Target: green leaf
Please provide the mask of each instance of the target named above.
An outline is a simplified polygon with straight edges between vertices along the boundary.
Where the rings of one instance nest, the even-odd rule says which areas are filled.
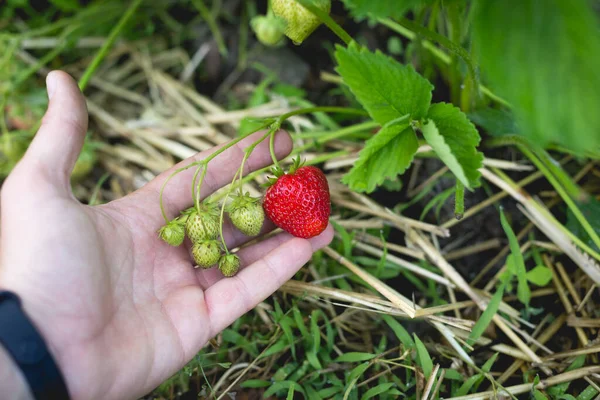
[[[521,253],[519,244],[516,236],[512,228],[508,222],[502,209],[500,209],[500,214],[501,224],[509,241],[509,246],[513,260],[518,281],[517,296],[518,298],[523,304],[528,305],[531,298],[531,293],[527,281],[527,275],[523,257]]]
[[[287,340],[283,337],[282,336],[279,340],[272,345],[259,357],[260,359],[268,357],[275,354],[279,353],[288,347]]]
[[[274,395],[278,392],[282,390],[288,389],[288,392],[292,388],[298,391],[303,394],[304,398],[306,398],[306,394],[303,388],[295,382],[291,381],[281,381],[279,382],[274,382],[263,394],[263,398],[268,398]]]
[[[277,83],[272,87],[272,92],[288,98],[304,98],[306,95],[306,91],[301,88],[292,85],[281,83]]]
[[[365,373],[367,369],[371,366],[371,363],[367,362],[365,362],[352,369],[348,375],[346,379],[347,382],[351,382],[356,379],[357,379]]]
[[[341,392],[343,389],[343,387],[335,386],[331,386],[333,387],[329,387],[319,390],[318,393],[322,398],[329,398],[336,394]]]
[[[577,202],[578,207],[595,232],[600,235],[600,201],[596,200],[593,196],[589,196],[588,200],[584,202]],[[567,220],[566,227],[576,236],[593,249],[600,251],[597,246],[574,215],[569,207],[567,210]]]
[[[264,380],[256,379],[251,379],[245,381],[241,383],[241,387],[244,388],[259,388],[271,386],[272,382]]]
[[[316,390],[317,389],[313,388],[310,384],[305,384],[303,387],[306,392],[307,396],[308,399],[313,400],[321,400],[323,399]]]
[[[276,381],[282,381],[287,380],[290,375],[296,370],[298,369],[298,363],[292,362],[290,362],[285,364],[281,367],[276,370],[271,376],[271,380]]]
[[[390,192],[400,192],[403,187],[403,183],[401,179],[394,178],[396,179],[387,179],[383,182],[382,187],[386,190]]]
[[[364,148],[360,151],[359,158],[350,171],[342,178],[342,182],[347,185],[353,190],[361,192],[371,192],[384,183],[387,178],[394,178],[405,171],[410,165],[418,148],[418,141],[415,133],[410,125],[406,122],[401,124],[389,124],[385,126],[376,134],[366,142]]]
[[[578,395],[577,400],[591,400],[595,398],[598,394],[599,392],[592,386],[590,385],[585,389]]]
[[[81,8],[81,5],[80,5],[78,0],[51,0],[51,3],[57,8],[62,11],[66,12],[70,12],[75,11]]]
[[[399,18],[403,17],[405,13],[414,7],[419,5],[425,1],[421,0],[375,0],[342,0],[344,4],[354,17],[360,20],[368,17],[373,18]]]
[[[426,379],[428,379],[433,369],[433,363],[431,358],[426,348],[420,339],[414,333],[413,335],[416,346],[417,352],[417,362],[421,367]]]
[[[431,100],[433,86],[410,66],[403,65],[391,58],[378,51],[374,53],[353,43],[347,48],[337,46],[335,56],[338,64],[337,71],[362,105],[368,111],[372,118],[382,125],[409,114],[412,119],[417,120],[426,116]]]
[[[475,52],[479,55],[482,74],[488,79],[493,90],[512,104],[521,132],[534,142],[542,146],[552,142],[568,147],[577,152],[600,148],[600,112],[600,93],[597,89],[600,85],[600,39],[597,15],[588,0],[546,0],[504,0],[500,1],[478,1],[474,13],[473,29]]]
[[[256,132],[270,125],[274,121],[271,119],[262,119],[250,117],[245,117],[240,121],[240,125],[238,129],[238,135],[241,136],[247,135],[253,132]]]
[[[294,359],[296,358],[295,345],[295,339],[292,330],[292,326],[294,322],[292,318],[288,316],[283,316],[279,322],[279,324],[283,331],[286,339],[290,347],[292,355]]]
[[[510,135],[519,133],[519,130],[514,119],[514,117],[510,111],[491,108],[488,107],[476,110],[467,114],[469,119],[475,124],[481,127],[489,134],[495,136]]]
[[[489,359],[488,359],[482,367],[483,368],[481,368],[483,372],[490,372],[491,369],[496,360],[497,360],[499,353],[494,353],[494,355]]]
[[[497,290],[489,302],[488,305],[478,320],[473,327],[469,336],[466,342],[471,346],[481,337],[491,322],[494,316],[497,312],[501,303],[503,297],[505,285],[503,283]]]
[[[295,391],[295,385],[296,384],[292,383],[289,388],[286,400],[293,400],[294,395]]]
[[[250,342],[248,339],[237,332],[231,329],[227,329],[222,332],[222,337],[223,341],[227,342],[232,343],[243,348],[251,354],[255,356],[258,354],[258,351],[255,343]]]
[[[462,384],[458,390],[454,395],[455,396],[465,396],[478,381],[483,379],[484,378],[481,374],[477,374],[472,376],[471,376]]]
[[[440,211],[447,199],[455,192],[456,188],[452,187],[446,189],[435,196],[426,204],[422,211],[420,217],[419,215],[419,220],[422,220],[433,207],[436,207],[436,217],[437,219],[439,214],[438,210],[438,206]]]
[[[299,329],[302,337],[303,337],[304,341],[308,343],[311,339],[310,340],[310,335],[306,326],[304,322],[303,316],[298,307],[293,307],[292,311],[297,328]]]
[[[533,397],[535,400],[548,400],[546,396],[541,392],[537,389],[535,389],[532,391]]]
[[[334,360],[334,362],[354,362],[367,361],[377,356],[375,354],[359,352],[350,352],[343,354]]]
[[[564,394],[559,397],[559,400],[578,400],[572,395],[568,394]]]
[[[547,393],[552,396],[557,398],[565,394],[569,387],[572,382],[566,382],[547,388]],[[578,369],[584,366],[586,357],[585,355],[581,355],[576,357],[569,367],[564,371],[567,372]]]
[[[411,349],[415,347],[415,343],[410,335],[406,330],[397,320],[392,317],[388,315],[383,315],[382,318],[386,323],[392,330],[398,339],[403,344],[406,349]]]
[[[391,382],[387,382],[389,383],[383,383],[372,388],[365,392],[361,398],[361,400],[367,400],[384,393],[388,393],[391,388],[395,386],[395,383]]]
[[[467,188],[472,189],[480,185],[480,174],[479,170],[482,166],[483,154],[477,151],[477,147],[480,141],[480,137],[475,127],[459,109],[450,104],[444,103],[438,103],[431,106],[427,115],[428,121],[423,125],[422,130],[425,139],[438,156]]]
[[[331,223],[335,230],[339,235],[342,242],[343,248],[343,253],[344,257],[349,258],[353,257],[352,256],[353,243],[354,237],[354,233],[350,233],[336,222],[332,220]]]
[[[526,277],[527,275],[527,280],[533,283],[538,286],[542,287],[547,285],[552,279],[552,273],[550,269],[543,265],[539,265],[527,272]]]
[[[450,380],[454,380],[463,381],[465,378],[461,373],[454,369],[445,369],[445,373],[444,378]]]

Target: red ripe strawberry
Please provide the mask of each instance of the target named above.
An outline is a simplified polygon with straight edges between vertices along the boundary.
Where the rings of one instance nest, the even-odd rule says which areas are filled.
[[[325,176],[321,170],[312,166],[306,166],[298,168],[298,161],[286,175],[279,171],[277,180],[269,187],[264,197],[263,206],[266,214],[277,226],[295,236],[303,238],[311,238],[323,232],[327,226],[330,213],[330,200],[329,187]]]

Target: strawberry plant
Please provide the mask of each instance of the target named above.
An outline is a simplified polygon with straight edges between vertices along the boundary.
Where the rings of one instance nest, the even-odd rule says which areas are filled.
[[[274,153],[274,138],[276,133],[287,119],[295,115],[320,111],[329,111],[347,113],[362,113],[358,110],[332,107],[311,107],[290,112],[275,119],[268,119],[261,124],[215,152],[204,160],[193,162],[170,175],[163,185],[160,195],[160,205],[165,224],[158,230],[158,236],[169,245],[176,246],[182,245],[186,236],[191,240],[192,246],[191,252],[197,267],[206,269],[218,264],[219,270],[226,276],[234,276],[240,267],[240,260],[236,255],[230,253],[223,236],[223,224],[226,209],[232,224],[246,236],[257,236],[260,232],[266,215],[279,227],[296,237],[310,238],[322,233],[328,224],[330,212],[329,188],[325,176],[318,168],[311,166],[301,167],[299,158],[287,173],[283,171]],[[269,129],[258,140],[244,150],[244,156],[220,206],[211,198],[201,200],[201,190],[210,162],[226,150],[251,134],[265,127]],[[243,192],[242,188],[244,167],[248,158],[259,144],[269,138],[270,150],[274,166],[272,171],[276,177],[271,179],[262,206],[259,198],[254,198]],[[180,216],[168,219],[162,200],[164,191],[169,181],[179,173],[195,167],[196,171],[193,177],[191,198],[195,207],[182,211]],[[233,190],[238,192],[232,195]]]

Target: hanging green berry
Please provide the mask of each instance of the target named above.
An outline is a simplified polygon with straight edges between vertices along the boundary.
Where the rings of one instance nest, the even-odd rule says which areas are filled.
[[[294,0],[271,0],[271,7],[274,14],[286,21],[285,35],[289,38],[296,44],[301,44],[321,23],[320,19],[296,1]],[[324,12],[329,13],[331,8],[331,0],[313,0],[313,4]]]

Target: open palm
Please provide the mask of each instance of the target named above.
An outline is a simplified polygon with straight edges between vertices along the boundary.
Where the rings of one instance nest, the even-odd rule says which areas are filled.
[[[217,269],[205,270],[194,269],[188,246],[170,247],[158,238],[157,231],[164,222],[160,213],[158,199],[160,188],[171,171],[163,173],[143,188],[124,198],[105,205],[92,207],[80,204],[71,194],[69,176],[81,148],[87,125],[85,102],[75,83],[66,73],[54,72],[48,78],[50,105],[42,126],[27,153],[5,182],[1,192],[0,286],[20,294],[26,310],[45,338],[64,375],[73,398],[125,399],[138,397],[150,391],[191,359],[208,340],[272,293],[310,259],[313,251],[329,243],[332,237],[331,227],[318,237],[306,240],[281,233],[238,251],[243,268],[234,278],[224,278]],[[220,155],[210,164],[203,186],[203,195],[208,195],[231,180],[242,159],[244,149],[259,136],[251,136]],[[169,183],[163,199],[171,218],[191,203],[191,169],[178,175]],[[247,163],[249,171],[269,165],[268,143],[258,145]],[[223,233],[230,248],[242,245],[248,238],[226,225]],[[277,135],[275,143],[277,155],[283,158],[291,149],[291,141],[284,131]],[[205,158],[211,151],[196,155],[195,159]],[[265,223],[265,233],[274,227]],[[186,159],[178,167],[192,162]]]

